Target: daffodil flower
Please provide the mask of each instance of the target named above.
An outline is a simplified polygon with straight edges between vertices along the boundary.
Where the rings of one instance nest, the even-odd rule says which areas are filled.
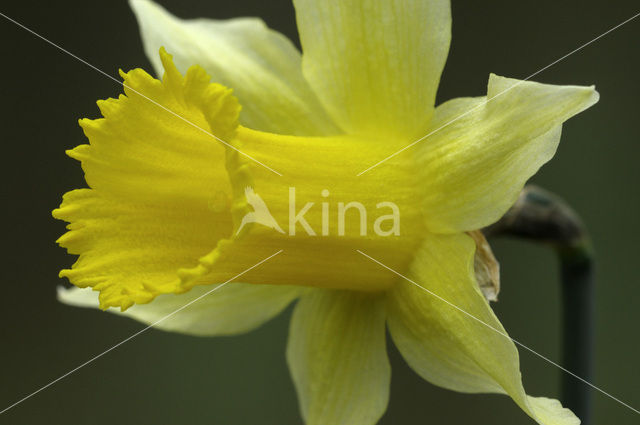
[[[161,81],[138,69],[123,74],[125,95],[97,103],[104,118],[79,121],[90,142],[68,152],[81,162],[89,188],[68,192],[53,216],[71,223],[58,243],[80,257],[71,269],[60,272],[79,288],[59,290],[59,298],[69,304],[109,309],[150,324],[281,249],[282,253],[242,276],[241,283],[234,282],[158,324],[158,328],[195,335],[228,335],[255,329],[297,299],[291,322],[287,358],[306,424],[363,425],[376,423],[387,407],[391,372],[386,352],[385,327],[410,367],[429,382],[459,392],[508,394],[536,422],[546,425],[579,424],[579,420],[556,400],[527,396],[522,385],[517,351],[480,290],[474,267],[476,244],[470,234],[498,220],[513,203],[525,182],[555,154],[563,122],[599,100],[593,87],[547,85],[490,75],[486,96],[454,99],[435,107],[435,97],[452,35],[449,0],[294,0],[303,55],[288,40],[254,17],[228,20],[179,20],[149,0],[131,1],[140,25],[145,49]],[[250,223],[238,231],[242,218],[254,209],[247,194],[260,198],[279,227]],[[388,219],[392,203],[400,213],[400,221]],[[365,173],[360,172],[399,150],[398,154]],[[406,279],[380,266],[361,253],[379,261]],[[427,134],[427,138],[407,149],[402,149]],[[363,206],[349,209],[350,201]]]

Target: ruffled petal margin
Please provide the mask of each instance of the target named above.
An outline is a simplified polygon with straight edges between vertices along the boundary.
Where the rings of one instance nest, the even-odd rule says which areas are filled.
[[[71,191],[65,195],[61,206],[52,212],[54,217],[69,222],[68,232],[57,241],[71,253],[81,256],[71,269],[63,270],[60,275],[80,287],[90,287],[100,292],[101,309],[116,306],[126,309],[134,303],[147,303],[160,293],[185,292],[202,274],[199,269],[190,273],[181,272],[198,266],[199,260],[233,233],[232,189],[227,169],[227,148],[221,140],[230,140],[234,137],[240,106],[229,89],[209,82],[209,78],[202,68],[193,66],[184,78],[174,66],[169,55],[162,51],[161,55],[166,71],[162,82],[154,79],[140,68],[123,74],[126,96],[97,102],[104,118],[93,120],[84,119],[79,122],[90,142],[67,153],[81,162],[89,188]],[[234,269],[227,278],[242,271]]]

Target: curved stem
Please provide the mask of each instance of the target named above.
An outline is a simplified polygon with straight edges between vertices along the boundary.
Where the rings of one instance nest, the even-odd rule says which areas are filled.
[[[563,358],[563,366],[583,379],[590,381],[593,373],[594,285],[594,255],[588,234],[578,215],[559,197],[539,187],[529,185],[524,188],[517,202],[498,222],[483,231],[489,236],[512,236],[546,244],[554,248],[559,258],[561,270],[563,312],[562,316]],[[581,420],[583,425],[592,424],[591,393],[587,385],[568,374],[562,374],[562,401],[564,406],[571,409]]]

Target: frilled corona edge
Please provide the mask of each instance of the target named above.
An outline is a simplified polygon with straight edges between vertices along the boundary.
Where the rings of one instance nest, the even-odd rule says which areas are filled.
[[[243,175],[236,150],[229,147],[235,138],[240,106],[230,89],[213,82],[201,66],[192,66],[183,77],[173,63],[171,56],[162,48],[159,53],[166,71],[161,82],[140,69],[122,73],[125,96],[97,102],[104,118],[79,120],[90,143],[68,151],[68,155],[80,161],[90,188],[71,191],[65,195],[61,207],[53,211],[53,217],[69,222],[69,231],[57,241],[71,253],[80,256],[71,269],[62,270],[59,274],[80,287],[90,287],[99,292],[101,309],[119,305],[123,310],[135,303],[147,303],[159,294],[187,292],[203,276],[232,237],[233,221],[247,209],[242,196],[233,196],[234,188],[249,183],[243,180],[235,186],[230,182]]]

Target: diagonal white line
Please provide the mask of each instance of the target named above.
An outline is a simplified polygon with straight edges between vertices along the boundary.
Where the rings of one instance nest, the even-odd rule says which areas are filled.
[[[475,107],[460,115],[441,126],[418,139],[383,159],[357,174],[358,177],[366,173],[406,150],[417,144],[446,127],[464,117],[479,108],[484,106],[494,99],[504,94],[549,68],[598,40],[636,18],[640,16],[640,12],[631,17],[601,34],[593,39],[561,57],[553,62],[542,68],[510,87],[481,103]]]
[[[128,337],[104,351],[64,374],[33,392],[0,411],[0,415],[11,409],[51,386],[101,357],[143,333],[158,324],[169,318],[203,298],[227,285],[230,282],[234,280],[279,254],[284,250],[279,251],[262,260],[245,270],[226,281],[218,285],[172,312]]]
[[[210,136],[231,149],[235,150],[235,151],[272,172],[282,177],[282,174],[261,162],[255,158],[247,154],[210,132],[197,125],[171,110],[122,82],[116,78],[103,71],[90,63],[84,60],[53,42],[22,24],[6,15],[0,12],[0,16],[1,16],[61,51],[77,60],[120,85],[124,86],[133,92],[185,122],[200,131]]]
[[[516,344],[558,368],[568,374],[572,376],[591,387],[638,414],[640,414],[640,411],[636,409],[605,391],[599,388],[577,375],[541,354],[532,349],[520,342],[514,339],[504,332],[494,327],[454,304],[437,294],[425,288],[411,279],[398,272],[360,250],[356,250],[357,252],[386,269],[440,300],[474,320],[512,341]]]

